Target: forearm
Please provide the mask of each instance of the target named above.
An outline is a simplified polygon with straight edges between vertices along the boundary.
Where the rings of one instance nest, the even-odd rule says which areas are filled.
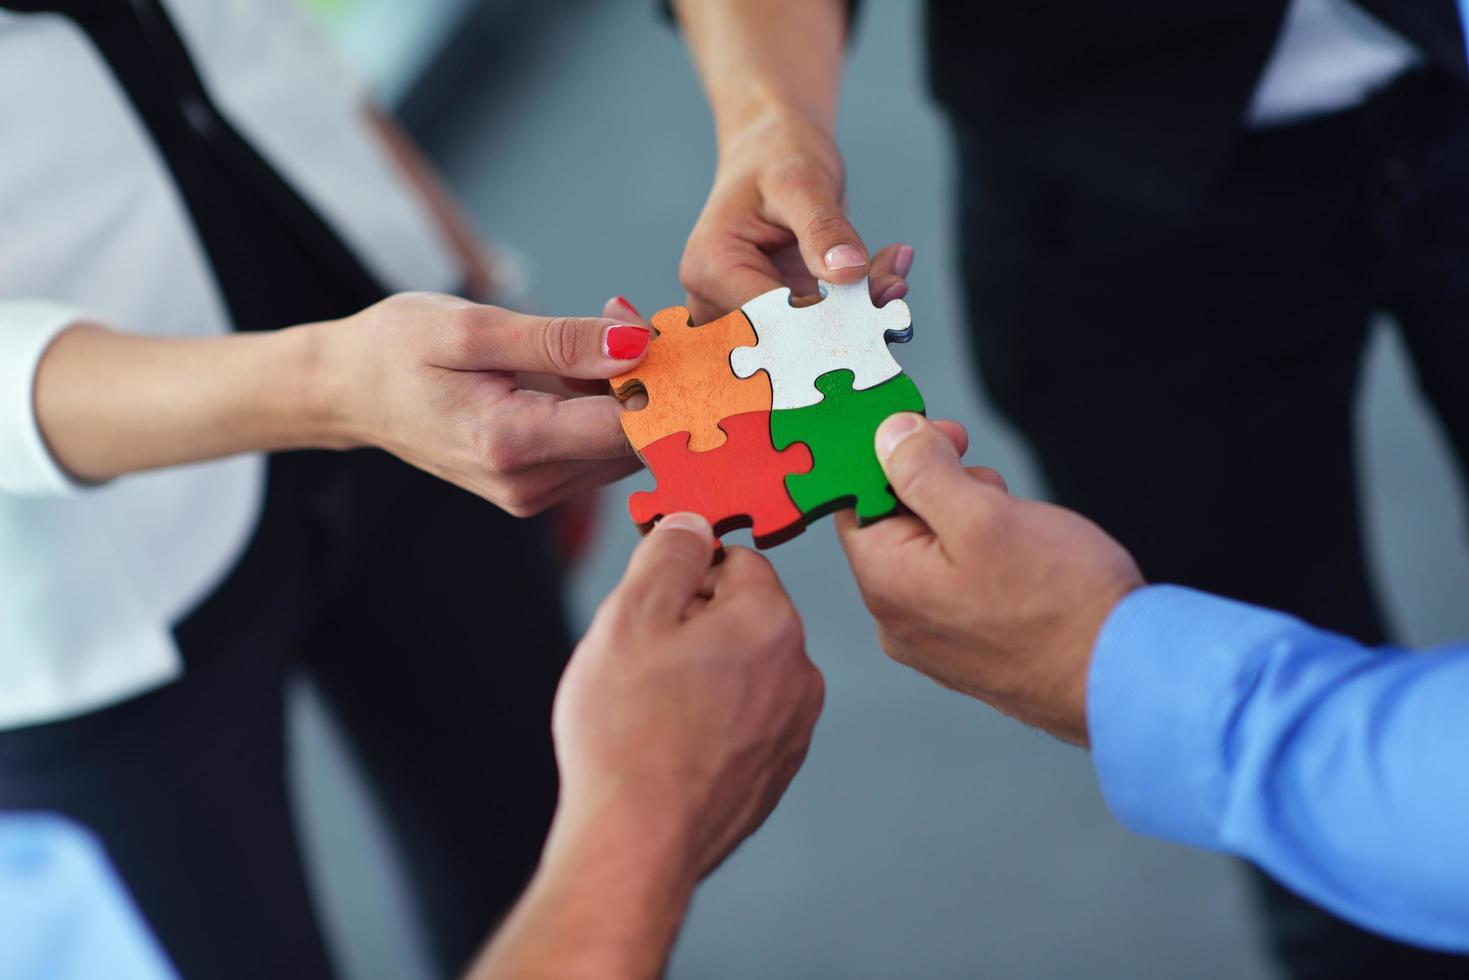
[[[1297,892],[1364,926],[1419,944],[1469,951],[1469,847],[1462,830],[1469,809],[1469,773],[1462,747],[1469,744],[1469,647],[1424,654],[1372,650],[1281,615],[1182,590],[1153,588],[1127,599],[1103,630],[1092,669],[1089,713],[1093,748],[1104,792],[1118,817],[1136,831],[1246,856]]]
[[[678,833],[642,823],[630,824],[605,810],[596,818],[570,819],[559,813],[540,867],[528,889],[466,980],[642,980],[661,976],[696,881],[687,868],[683,840]]]
[[[319,355],[312,328],[202,338],[162,338],[123,333],[88,324],[67,329],[50,344],[36,371],[34,394],[36,417],[42,436],[59,465],[78,480],[99,481],[129,473],[250,452],[337,445],[324,399],[314,390]]]
[[[713,112],[718,140],[722,146],[733,134],[772,114],[795,113],[829,133],[834,125],[847,24],[847,0],[673,0],[677,14]]]

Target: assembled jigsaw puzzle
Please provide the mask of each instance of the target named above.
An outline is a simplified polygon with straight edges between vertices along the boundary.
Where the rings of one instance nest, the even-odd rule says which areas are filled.
[[[924,412],[924,400],[886,347],[912,339],[911,313],[901,299],[875,308],[866,279],[847,285],[821,283],[822,300],[812,306],[792,307],[787,287],[768,292],[709,324],[691,325],[687,308],[673,307],[653,315],[656,336],[639,367],[612,380],[614,392],[624,401],[638,391],[647,394],[647,407],[622,412],[623,431],[658,482],[655,491],[634,493],[628,502],[632,518],[645,532],[664,514],[689,510],[706,516],[717,534],[750,526],[757,547],[767,548],[799,534],[808,523],[843,507],[853,507],[864,524],[889,515],[898,509],[872,445],[878,424],[896,411]]]

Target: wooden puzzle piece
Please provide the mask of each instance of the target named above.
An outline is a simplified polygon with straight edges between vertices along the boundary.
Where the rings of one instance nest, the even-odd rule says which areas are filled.
[[[853,390],[853,371],[843,370],[821,375],[814,384],[824,397],[818,404],[791,410],[776,410],[771,417],[773,445],[778,449],[805,443],[814,461],[808,472],[789,475],[785,484],[806,522],[847,506],[854,506],[859,521],[866,523],[892,514],[898,507],[874,450],[875,431],[884,419],[900,411],[924,412],[924,402],[912,380],[902,373],[880,385],[862,390]]]
[[[641,454],[657,481],[656,491],[634,493],[628,501],[632,520],[645,530],[665,514],[681,511],[700,513],[710,521],[717,536],[740,527],[750,526],[757,546],[767,547],[792,537],[803,529],[802,517],[786,488],[785,477],[811,469],[812,455],[803,444],[777,452],[771,440],[771,413],[763,410],[720,419],[719,424],[728,438],[714,450],[699,452],[690,451],[688,433],[673,434],[644,447]]]
[[[687,308],[675,307],[659,311],[651,318],[657,333],[644,360],[635,369],[610,379],[614,391],[622,400],[641,390],[648,395],[647,407],[622,413],[622,426],[634,449],[641,450],[659,440],[682,433],[689,433],[689,452],[710,452],[724,443],[726,436],[718,424],[720,419],[752,412],[769,412],[773,403],[770,377],[762,375],[740,380],[730,369],[729,356],[733,347],[757,341],[755,332],[742,311],[736,310],[708,324],[691,327]]]
[[[815,305],[797,308],[790,305],[790,290],[783,287],[758,296],[742,307],[759,341],[755,347],[736,347],[730,357],[730,365],[738,378],[749,378],[764,369],[772,383],[772,408],[777,411],[797,409],[817,404],[822,398],[815,385],[816,379],[835,370],[848,370],[855,376],[854,390],[866,390],[898,376],[902,370],[889,351],[886,344],[907,342],[912,336],[911,315],[906,303],[895,299],[879,309],[872,304],[866,277],[859,282],[845,285],[820,283],[823,299]]]

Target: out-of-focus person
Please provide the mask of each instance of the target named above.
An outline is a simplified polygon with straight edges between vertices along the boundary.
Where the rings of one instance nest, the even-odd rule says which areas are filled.
[[[288,800],[284,700],[289,679],[308,674],[341,724],[387,810],[433,958],[444,976],[459,971],[531,874],[556,802],[556,777],[548,721],[555,684],[571,647],[560,605],[561,560],[537,511],[636,468],[604,380],[637,362],[651,334],[622,301],[605,318],[532,317],[444,294],[493,299],[497,271],[411,143],[338,63],[294,0],[7,1],[0,11],[0,587],[0,812],[51,811],[95,833],[170,960],[188,978],[330,977]]]

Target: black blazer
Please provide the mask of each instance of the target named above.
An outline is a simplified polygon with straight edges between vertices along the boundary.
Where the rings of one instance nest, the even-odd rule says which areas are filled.
[[[1093,188],[1172,209],[1185,208],[1204,193],[1226,162],[1242,127],[1250,98],[1279,33],[1288,0],[929,0],[928,27],[931,87],[969,143],[1001,159],[1022,163]],[[1352,0],[1419,46],[1433,66],[1466,78],[1465,39],[1454,0]]]

